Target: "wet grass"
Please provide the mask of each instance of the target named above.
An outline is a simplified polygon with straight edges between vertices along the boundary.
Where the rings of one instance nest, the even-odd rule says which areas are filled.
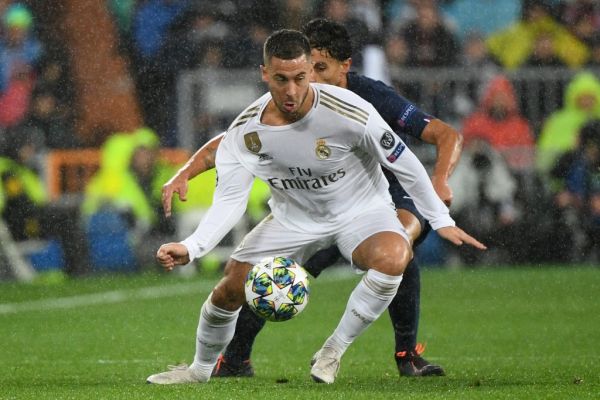
[[[159,399],[164,398],[273,399],[466,399],[579,399],[600,398],[600,268],[564,267],[560,268],[504,268],[473,270],[423,270],[422,275],[422,314],[419,340],[427,343],[427,358],[446,367],[447,377],[416,379],[399,378],[393,362],[393,341],[389,319],[385,314],[353,345],[344,357],[338,379],[334,385],[316,385],[309,378],[309,359],[336,325],[358,277],[331,273],[313,281],[310,305],[297,319],[283,323],[269,323],[257,340],[253,357],[256,375],[253,379],[213,379],[209,384],[160,387],[144,384],[146,376],[165,369],[167,365],[191,361],[199,308],[216,280],[197,277],[191,279],[155,274],[103,277],[49,284],[0,284],[0,399]]]

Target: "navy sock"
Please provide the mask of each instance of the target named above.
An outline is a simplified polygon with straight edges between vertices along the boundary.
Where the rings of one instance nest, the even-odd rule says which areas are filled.
[[[403,279],[394,298],[388,308],[389,313],[395,333],[395,340],[396,352],[415,350],[416,345],[419,320],[420,294],[420,273],[419,268],[414,258],[408,265],[403,275]]]
[[[258,316],[244,303],[240,312],[235,329],[235,333],[233,338],[226,348],[224,355],[226,362],[235,365],[240,365],[245,361],[250,359],[253,345],[256,337],[265,324],[265,320]]]
[[[341,252],[339,250],[337,246],[333,246],[321,250],[316,253],[304,264],[304,268],[315,278],[325,269],[333,265],[338,261],[341,256]]]

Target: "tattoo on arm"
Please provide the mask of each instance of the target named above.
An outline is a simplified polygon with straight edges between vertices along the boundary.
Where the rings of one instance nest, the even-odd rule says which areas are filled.
[[[198,149],[179,172],[178,176],[184,176],[189,180],[202,173],[216,167],[216,152],[223,137],[223,133],[214,138]]]
[[[202,159],[202,160],[204,164],[204,168],[205,170],[209,170],[215,167],[215,163],[216,153],[217,147],[211,147],[206,149],[208,150]]]

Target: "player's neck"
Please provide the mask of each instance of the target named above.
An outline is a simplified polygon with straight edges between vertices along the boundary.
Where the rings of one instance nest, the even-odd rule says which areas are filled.
[[[348,87],[348,85],[347,74],[345,73],[343,74],[342,75],[338,86],[347,89]]]
[[[261,117],[261,122],[266,125],[277,126],[282,126],[291,124],[300,120],[310,111],[314,102],[315,96],[314,88],[310,87],[307,95],[300,108],[295,113],[285,113],[280,110],[272,99],[270,100]]]

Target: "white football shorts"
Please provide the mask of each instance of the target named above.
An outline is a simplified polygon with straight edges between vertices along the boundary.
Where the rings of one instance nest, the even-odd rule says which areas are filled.
[[[231,257],[237,261],[255,264],[269,256],[281,256],[291,258],[302,265],[319,250],[326,248],[336,244],[344,257],[352,263],[351,255],[356,247],[366,239],[379,232],[389,231],[398,233],[409,243],[408,234],[397,218],[395,210],[391,208],[367,211],[349,220],[339,228],[326,235],[303,232],[293,231],[283,226],[272,214],[266,217],[246,235]]]

